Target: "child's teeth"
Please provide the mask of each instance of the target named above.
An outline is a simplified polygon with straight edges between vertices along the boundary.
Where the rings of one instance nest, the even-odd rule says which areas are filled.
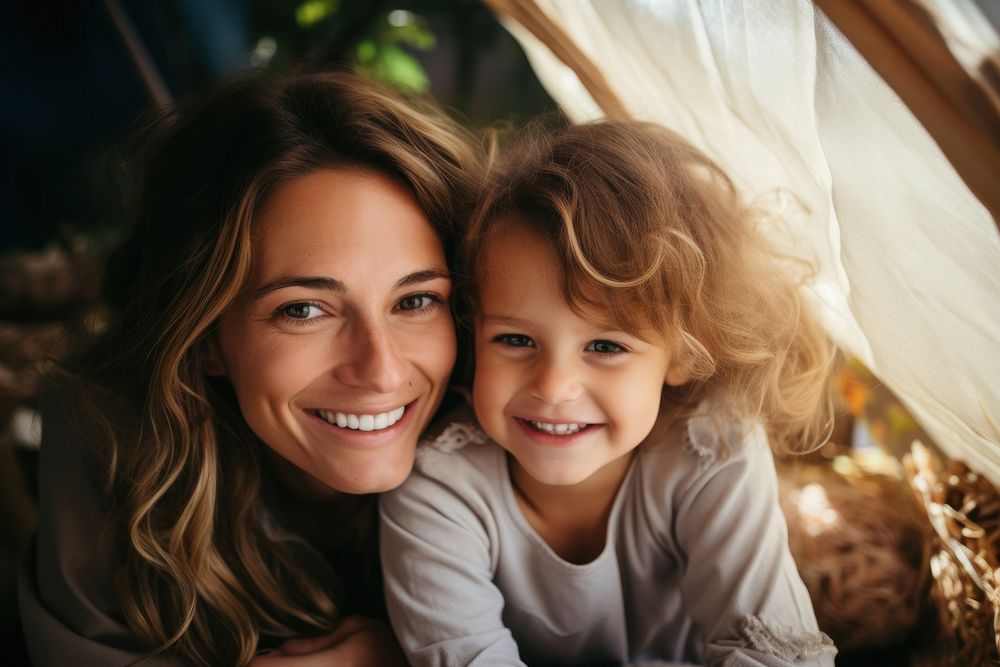
[[[575,434],[587,426],[587,423],[557,423],[559,424],[537,421],[528,422],[536,429],[547,433],[560,435]]]

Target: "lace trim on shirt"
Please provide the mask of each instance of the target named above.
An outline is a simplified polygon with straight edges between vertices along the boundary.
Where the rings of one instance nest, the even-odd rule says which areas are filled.
[[[825,654],[833,655],[837,653],[834,643],[825,633],[819,631],[800,633],[784,628],[773,628],[764,623],[759,617],[750,615],[743,618],[736,626],[737,637],[749,648],[764,654],[771,655],[788,662],[804,661]]]
[[[687,419],[685,438],[687,448],[698,457],[699,470],[704,471],[717,463],[728,459],[734,452],[734,448],[739,449],[759,443],[767,444],[767,436],[759,422],[751,420],[727,412],[724,405],[706,398],[699,406],[697,411]]]
[[[699,458],[699,468],[704,471],[715,462],[718,445],[718,437],[711,432],[706,423],[706,418],[696,416],[688,419],[686,433],[686,441],[688,448]]]
[[[482,444],[488,440],[488,435],[475,424],[467,422],[457,421],[447,425],[442,432],[428,444],[441,452],[450,453],[469,444]]]

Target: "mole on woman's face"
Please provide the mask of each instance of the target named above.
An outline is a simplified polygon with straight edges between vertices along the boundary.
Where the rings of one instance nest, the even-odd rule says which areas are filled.
[[[282,184],[266,202],[257,219],[254,246],[254,269],[249,288],[228,310],[210,344],[206,372],[229,377],[247,423],[272,450],[304,472],[303,483],[349,493],[382,492],[402,483],[412,467],[417,440],[441,401],[455,359],[456,339],[449,304],[452,285],[441,242],[427,217],[407,190],[390,178],[374,172],[338,169],[317,171]]]

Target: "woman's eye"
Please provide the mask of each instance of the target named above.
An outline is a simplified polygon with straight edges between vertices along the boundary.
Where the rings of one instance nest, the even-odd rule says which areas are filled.
[[[520,334],[502,334],[494,337],[494,341],[510,347],[529,347],[533,346],[533,340],[528,336]]]
[[[288,320],[304,321],[313,319],[319,316],[323,313],[322,309],[316,304],[308,302],[297,302],[284,305],[278,308],[278,315]]]
[[[441,302],[441,298],[432,294],[416,294],[406,296],[399,301],[398,306],[399,310],[404,311],[423,311],[433,307]]]
[[[604,355],[616,354],[626,351],[624,347],[611,341],[603,340],[596,340],[589,343],[586,349],[593,352]]]

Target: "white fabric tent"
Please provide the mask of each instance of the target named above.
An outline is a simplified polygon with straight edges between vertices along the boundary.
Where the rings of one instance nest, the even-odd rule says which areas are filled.
[[[821,269],[811,294],[821,305],[828,331],[843,349],[860,359],[897,395],[946,454],[962,460],[1000,484],[1000,234],[988,210],[973,195],[915,116],[817,7],[802,0],[537,0],[536,4],[592,63],[632,116],[662,123],[680,132],[729,171],[747,198],[783,202],[790,235],[774,224],[784,243],[816,262]],[[510,19],[504,23],[521,43],[544,86],[574,122],[604,115],[576,74],[524,27]]]

